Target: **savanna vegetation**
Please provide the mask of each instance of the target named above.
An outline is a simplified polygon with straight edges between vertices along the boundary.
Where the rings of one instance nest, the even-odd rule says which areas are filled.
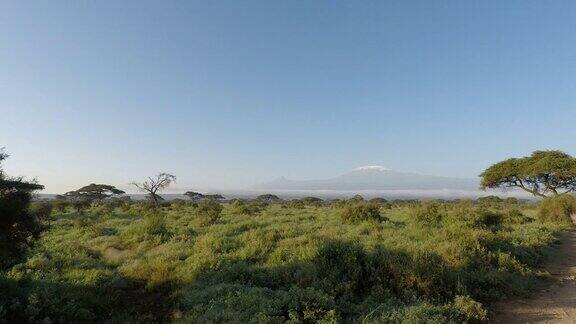
[[[232,322],[303,323],[454,323],[482,321],[488,319],[491,302],[527,294],[545,278],[537,269],[549,250],[557,243],[557,233],[571,227],[569,219],[576,209],[576,200],[570,195],[554,195],[539,203],[490,196],[476,200],[444,201],[389,201],[380,198],[367,201],[361,196],[328,202],[314,197],[285,201],[274,195],[264,195],[252,200],[221,201],[220,197],[189,192],[187,200],[161,201],[154,184],[170,185],[176,178],[165,173],[137,185],[150,195],[149,202],[115,198],[111,187],[88,188],[105,190],[107,197],[92,200],[82,209],[75,208],[74,199],[30,203],[30,191],[40,189],[39,185],[8,177],[0,172],[0,188],[27,183],[20,189],[2,189],[0,204],[4,225],[6,209],[10,211],[12,228],[17,221],[35,224],[13,249],[2,245],[3,251],[10,251],[10,262],[3,262],[0,274],[0,322],[158,322],[173,321],[209,323]],[[3,225],[0,239],[6,244],[11,227]],[[11,195],[20,190],[25,199],[16,201]]]

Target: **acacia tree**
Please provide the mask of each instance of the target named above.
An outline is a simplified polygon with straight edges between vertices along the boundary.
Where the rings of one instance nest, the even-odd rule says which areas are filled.
[[[155,206],[158,207],[159,203],[162,199],[157,193],[168,187],[173,183],[176,182],[176,176],[166,173],[161,173],[154,177],[148,177],[148,179],[142,183],[132,182],[131,185],[133,185],[143,192],[147,192],[149,199],[151,199]]]
[[[112,185],[100,184],[96,184],[92,183],[77,190],[68,192],[63,195],[64,198],[69,197],[75,199],[84,199],[90,201],[101,201],[107,198],[120,195],[125,194],[125,192],[116,188]]]
[[[32,241],[31,240],[39,235],[41,228],[38,220],[29,210],[31,200],[34,191],[43,189],[44,187],[34,182],[25,181],[22,177],[8,177],[0,167],[0,268],[7,267],[17,260]],[[0,148],[0,163],[9,156]]]
[[[515,158],[508,159],[497,163],[489,167],[480,175],[481,179],[481,188],[484,190],[488,188],[519,188],[539,197],[549,197],[576,191],[576,159],[566,153],[559,151],[535,151],[529,157]]]
[[[201,199],[205,198],[205,195],[198,192],[190,191],[188,191],[183,194],[184,195],[188,197],[193,201],[201,200]]]

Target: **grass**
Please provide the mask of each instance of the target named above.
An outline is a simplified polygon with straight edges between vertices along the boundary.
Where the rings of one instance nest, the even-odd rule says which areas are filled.
[[[180,321],[191,322],[368,322],[465,322],[485,319],[488,303],[502,298],[526,294],[540,280],[535,268],[555,241],[555,237],[566,225],[536,221],[534,207],[517,203],[491,202],[488,206],[473,202],[393,203],[381,208],[379,217],[366,217],[362,215],[376,215],[372,205],[366,214],[347,209],[355,221],[343,222],[341,217],[348,207],[340,202],[337,206],[315,201],[302,204],[297,202],[272,204],[245,211],[245,205],[225,203],[221,212],[213,213],[214,209],[180,202],[163,207],[160,212],[151,212],[139,204],[114,208],[93,207],[82,213],[54,211],[45,222],[48,228],[23,262],[0,274],[0,290],[7,292],[0,297],[0,321],[13,322],[81,322],[88,321],[105,322]]]

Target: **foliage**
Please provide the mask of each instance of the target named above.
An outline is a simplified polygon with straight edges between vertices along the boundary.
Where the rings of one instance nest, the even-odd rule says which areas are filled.
[[[441,211],[442,207],[440,203],[432,201],[434,202],[425,202],[417,204],[411,211],[411,215],[416,221],[430,225],[434,225],[441,221],[445,214]]]
[[[192,191],[188,191],[183,194],[184,195],[188,197],[193,201],[197,201],[206,197],[201,193]]]
[[[43,186],[33,182],[24,181],[22,177],[8,177],[2,169],[0,165],[0,269],[7,267],[19,259],[32,242],[32,240],[38,236],[41,230],[41,226],[36,216],[42,216],[35,212],[29,210],[32,194],[35,190],[43,189]],[[3,150],[0,150],[0,163],[8,157]]]
[[[569,224],[572,223],[572,217],[576,217],[576,198],[571,195],[566,194],[555,197],[547,198],[542,201],[539,207],[537,216],[540,221],[547,222],[553,222]]]
[[[340,212],[340,216],[342,220],[346,222],[355,223],[363,221],[376,221],[378,222],[386,219],[380,213],[380,207],[376,204],[360,202],[353,202],[342,208]]]
[[[305,197],[300,200],[300,201],[306,205],[311,206],[315,206],[317,207],[322,205],[323,201],[321,198],[315,197]]]
[[[488,168],[480,175],[482,179],[481,184],[482,189],[491,188],[520,188],[536,196],[543,197],[576,191],[576,159],[565,153],[558,151],[534,151],[530,157],[516,158],[512,158],[495,164]]]
[[[29,251],[25,260],[0,274],[0,322],[227,322],[275,322],[458,323],[479,321],[487,318],[486,304],[502,298],[525,294],[539,282],[538,272],[533,270],[556,240],[555,234],[566,227],[556,223],[530,221],[534,212],[528,204],[519,204],[512,209],[503,201],[488,208],[471,201],[416,203],[412,201],[394,202],[394,207],[386,211],[387,222],[366,221],[342,222],[340,210],[329,205],[293,207],[287,202],[267,206],[266,210],[247,217],[238,214],[233,204],[204,200],[195,207],[187,205],[150,208],[143,201],[112,207],[92,206],[82,215],[54,211],[51,217],[43,221],[49,228]],[[420,221],[414,215],[417,209],[436,210],[438,222]],[[206,211],[215,211],[218,217],[206,216]],[[243,201],[244,205],[259,204],[253,201]],[[342,208],[357,205],[348,201]]]
[[[45,201],[37,201],[31,203],[29,209],[29,211],[36,219],[41,220],[48,219],[51,215],[54,208],[53,204],[51,202]]]
[[[101,201],[107,198],[124,194],[125,192],[111,185],[101,184],[96,184],[92,183],[92,184],[82,187],[76,190],[65,193],[62,197],[67,198],[71,200],[85,200],[91,202],[97,201]]]
[[[305,203],[298,199],[294,199],[292,200],[283,202],[282,206],[283,208],[298,209],[304,209],[305,207]]]
[[[220,203],[215,200],[211,199],[207,199],[198,203],[198,207],[196,208],[196,212],[197,218],[202,225],[210,225],[216,223],[220,219],[223,207]]]
[[[364,197],[363,197],[360,195],[356,195],[349,200],[349,201],[355,203],[363,202],[365,201]]]
[[[257,196],[255,200],[267,203],[281,202],[279,201],[283,200],[278,197],[278,196],[271,194],[264,194]]]
[[[231,208],[234,213],[240,215],[254,215],[259,213],[266,208],[266,204],[259,200],[252,201],[250,202],[246,202],[242,200],[237,200],[231,203]]]
[[[385,205],[389,204],[388,200],[385,199],[380,197],[376,197],[371,199],[367,202],[383,205]]]
[[[166,226],[165,216],[162,212],[156,211],[151,211],[144,216],[143,230],[143,234],[150,236],[154,236],[158,237],[162,242],[169,238],[170,233]]]

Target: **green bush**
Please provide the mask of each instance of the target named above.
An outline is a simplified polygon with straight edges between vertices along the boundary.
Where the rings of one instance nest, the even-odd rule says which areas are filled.
[[[54,199],[56,200],[51,201],[51,203],[53,206],[53,210],[54,210],[59,213],[63,213],[66,212],[66,211],[70,205],[67,201],[59,199]]]
[[[50,202],[44,201],[42,201],[32,202],[29,208],[31,214],[33,215],[38,219],[47,219],[51,216],[53,208],[53,206]]]
[[[232,212],[239,215],[254,215],[259,213],[266,208],[267,203],[260,201],[255,201],[247,202],[240,200],[235,200],[231,205]]]
[[[537,215],[538,220],[545,222],[550,222],[568,224],[572,223],[572,216],[576,214],[576,198],[571,195],[566,194],[555,197],[547,198],[543,200],[540,204]]]
[[[167,228],[166,224],[165,215],[158,211],[153,211],[155,212],[150,212],[146,214],[144,218],[143,229],[144,233],[148,236],[157,237],[164,241],[170,237],[170,233]]]
[[[201,225],[210,225],[216,223],[220,219],[223,207],[220,203],[213,199],[206,199],[199,202],[196,210],[196,214],[197,218]]]
[[[188,322],[359,323],[462,323],[486,320],[486,311],[481,304],[527,293],[539,282],[536,268],[562,226],[553,223],[525,222],[531,211],[527,205],[518,205],[515,211],[503,203],[493,210],[472,201],[436,201],[422,204],[412,201],[395,202],[395,207],[385,212],[391,222],[362,221],[383,216],[369,203],[344,202],[339,210],[333,204],[301,209],[299,205],[269,205],[267,211],[255,217],[235,217],[234,208],[251,202],[225,204],[226,213],[217,202],[202,201],[197,207],[153,209],[141,202],[131,204],[127,213],[117,211],[113,216],[97,217],[99,206],[92,206],[82,215],[64,215],[44,221],[49,227],[27,252],[25,259],[0,274],[0,322]],[[419,224],[414,218],[414,209],[423,209],[425,215]],[[340,213],[350,207],[350,220],[343,224]],[[199,222],[206,224],[217,222],[217,226],[198,226]],[[430,219],[430,210],[438,214]]]
[[[471,216],[473,218],[473,222],[475,227],[495,229],[501,225],[503,221],[503,214],[484,209],[476,209]]]
[[[517,209],[511,209],[506,211],[503,215],[503,223],[507,225],[524,224],[528,223],[533,221],[534,220],[529,217],[528,217],[521,211]]]
[[[418,204],[410,209],[410,214],[413,219],[419,223],[433,225],[438,223],[442,220],[443,216],[443,212],[441,204],[437,202],[423,202]]]
[[[311,206],[318,207],[322,205],[324,201],[320,198],[314,197],[305,197],[301,199],[301,202],[305,204],[306,205]]]
[[[375,204],[360,202],[362,203],[357,203],[349,204],[342,208],[340,214],[341,219],[345,222],[352,223],[356,223],[364,221],[375,221],[379,222],[387,219],[381,215],[379,205]]]

